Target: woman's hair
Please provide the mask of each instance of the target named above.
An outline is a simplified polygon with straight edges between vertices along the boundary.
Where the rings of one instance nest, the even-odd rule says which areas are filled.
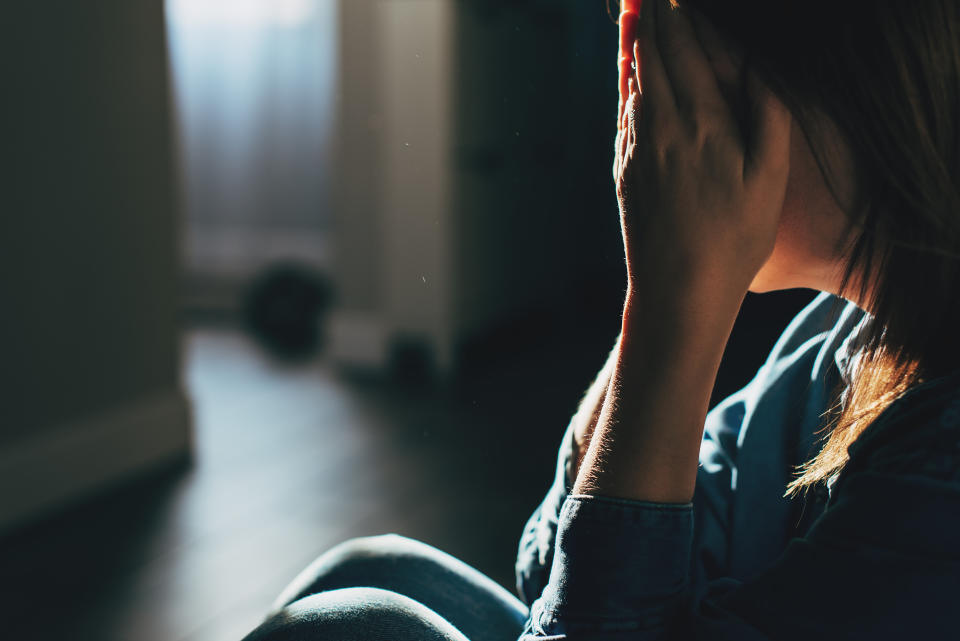
[[[745,67],[754,71],[784,101],[807,136],[829,185],[833,185],[823,149],[829,135],[815,126],[825,116],[850,149],[855,170],[855,202],[845,204],[853,234],[846,260],[842,295],[864,302],[874,316],[858,335],[851,384],[828,414],[825,441],[819,454],[800,467],[786,494],[796,494],[838,473],[848,460],[847,448],[895,400],[909,388],[960,366],[960,119],[960,2],[949,0],[847,2],[832,0],[687,0],[680,3],[700,12],[721,34],[743,50]]]

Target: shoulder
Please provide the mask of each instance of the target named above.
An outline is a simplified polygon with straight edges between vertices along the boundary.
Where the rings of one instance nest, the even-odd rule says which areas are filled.
[[[848,449],[850,459],[838,482],[844,477],[864,472],[903,476],[920,477],[927,481],[951,485],[960,493],[960,367],[954,372],[931,380],[908,391],[893,403],[876,420]]]
[[[867,314],[850,302],[831,294],[821,293],[794,317],[783,331],[765,361],[748,386],[719,405],[717,410],[726,411],[740,404],[746,420],[754,418],[766,423],[784,420],[801,422],[800,432],[813,431],[820,427],[822,413],[831,405],[836,387],[842,377],[840,369],[843,363],[842,351]]]
[[[960,530],[960,375],[959,371],[913,389],[888,408],[849,449],[850,458],[832,487],[825,510],[806,536],[809,541],[871,560],[872,566],[885,567],[901,582],[916,580],[929,597],[930,585],[947,585],[955,592],[960,578],[960,555],[956,543]]]
[[[786,354],[795,351],[798,347],[811,338],[824,334],[832,328],[843,313],[846,302],[836,296],[822,291],[796,315],[786,327],[777,341],[770,356]]]
[[[851,336],[861,325],[866,313],[851,302],[826,292],[819,294],[791,320],[773,347],[761,371],[767,378],[774,379],[788,373],[796,375],[802,369],[802,377],[811,380],[824,379],[829,371],[844,362],[845,354],[840,353],[849,345]]]
[[[771,446],[780,451],[784,447],[771,445],[770,439],[784,439],[788,431],[805,457],[814,439],[813,432],[820,426],[822,414],[829,406],[838,376],[838,351],[863,317],[864,312],[842,298],[826,293],[820,293],[794,317],[783,331],[764,362],[748,385],[720,402],[708,415],[706,423],[706,436],[714,441],[727,442],[726,448],[756,448],[764,466],[770,468],[775,464],[769,459]],[[752,425],[759,425],[759,430],[750,429]],[[788,465],[799,463],[791,459]],[[771,429],[776,424],[780,429]]]

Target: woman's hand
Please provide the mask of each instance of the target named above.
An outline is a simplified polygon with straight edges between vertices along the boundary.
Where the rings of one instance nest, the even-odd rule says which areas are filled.
[[[729,333],[751,281],[773,250],[789,172],[790,114],[756,79],[749,80],[750,112],[745,132],[720,89],[716,74],[686,15],[665,0],[644,0],[633,51],[639,72],[629,74],[614,166],[629,279],[621,335],[606,396],[573,489],[575,493],[666,503],[689,503],[695,490],[699,451],[710,394]],[[631,40],[630,23],[622,27],[622,36]],[[724,71],[725,78],[742,76]]]
[[[631,30],[640,29],[632,48],[637,72],[622,62],[627,43],[621,43],[620,70],[626,74],[627,99],[621,99],[622,110],[614,168],[630,290],[635,295],[653,288],[662,296],[674,289],[696,287],[698,291],[722,289],[742,295],[773,250],[788,177],[791,117],[784,105],[752,75],[747,76],[748,115],[746,132],[721,92],[716,75],[684,10],[672,7],[669,0],[645,0],[638,27],[621,24],[621,38],[629,38]]]

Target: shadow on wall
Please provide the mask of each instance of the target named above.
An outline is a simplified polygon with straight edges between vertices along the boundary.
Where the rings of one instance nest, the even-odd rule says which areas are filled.
[[[96,11],[77,3],[17,3],[6,8],[4,19],[13,27],[3,38],[5,120],[14,125],[5,141],[8,157],[15,159],[2,193],[4,229],[2,259],[4,314],[0,315],[3,393],[0,397],[0,530],[5,530],[128,477],[186,456],[190,439],[189,407],[179,383],[175,247],[177,213],[171,168],[167,59],[162,0],[130,3],[114,0],[101,3]]]

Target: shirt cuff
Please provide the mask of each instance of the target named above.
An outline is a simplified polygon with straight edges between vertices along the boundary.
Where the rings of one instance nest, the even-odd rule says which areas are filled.
[[[539,635],[565,635],[578,628],[583,631],[640,629],[662,625],[682,603],[688,583],[693,532],[693,503],[676,504],[658,503],[583,495],[570,495],[565,500],[560,513],[555,552],[548,585],[531,612],[533,628]]]

